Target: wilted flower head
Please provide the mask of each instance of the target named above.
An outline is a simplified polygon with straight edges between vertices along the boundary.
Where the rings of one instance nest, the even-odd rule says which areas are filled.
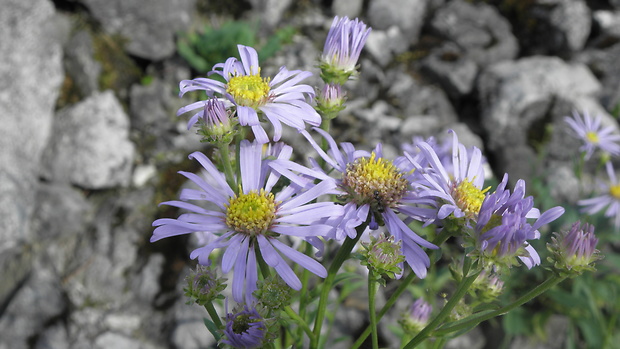
[[[432,310],[432,306],[421,298],[418,298],[413,304],[407,313],[403,314],[399,322],[407,334],[414,334],[422,330],[428,324]]]
[[[235,348],[245,348],[249,349],[256,348],[262,348],[268,338],[267,327],[263,318],[255,308],[250,308],[246,305],[241,311],[234,313],[228,313],[226,317],[226,325],[224,332],[226,338],[221,341]]]
[[[485,266],[491,266],[495,268],[510,267],[516,264],[516,256],[529,268],[540,264],[540,257],[534,248],[527,241],[540,238],[539,228],[557,219],[564,213],[564,209],[558,206],[550,209],[541,214],[538,209],[533,207],[533,200],[531,196],[525,197],[525,183],[522,179],[518,181],[512,193],[506,187],[508,179],[506,174],[495,192],[487,196],[482,203],[474,231],[474,240],[475,249],[472,255],[477,256]],[[536,219],[531,225],[528,219]]]
[[[342,18],[335,17],[328,33],[321,58],[320,68],[321,68],[321,76],[325,82],[343,85],[356,71],[356,65],[362,49],[371,30],[362,22],[357,19],[351,20],[346,16]]]
[[[266,264],[274,268],[280,277],[292,288],[298,290],[302,287],[301,282],[284,258],[284,256],[320,277],[328,275],[325,268],[315,260],[280,241],[279,235],[293,236],[309,239],[325,235],[333,227],[316,221],[344,214],[342,206],[329,202],[312,202],[320,196],[335,191],[336,183],[328,178],[318,184],[308,179],[290,177],[293,182],[275,194],[271,192],[281,175],[269,167],[273,160],[263,158],[263,145],[255,142],[242,141],[240,145],[240,176],[236,181],[240,184],[238,188],[232,188],[226,181],[225,177],[205,155],[199,152],[191,153],[190,158],[198,160],[208,176],[204,179],[192,173],[179,172],[197,185],[200,189],[184,189],[181,193],[181,201],[172,201],[161,203],[190,211],[174,219],[159,219],[152,223],[156,227],[151,238],[151,242],[168,237],[196,232],[206,232],[216,235],[216,239],[193,251],[190,256],[203,265],[210,265],[209,257],[214,249],[225,248],[221,264],[222,272],[227,273],[233,269],[232,292],[235,301],[252,303],[258,279],[257,258],[262,258]],[[290,146],[281,147],[279,154],[274,154],[276,159],[287,159],[291,155]],[[186,202],[191,200],[199,203],[207,201],[215,205],[213,209]]]
[[[584,143],[579,149],[585,153],[585,160],[589,159],[597,148],[613,155],[620,155],[620,146],[617,142],[620,141],[620,135],[616,133],[614,126],[608,126],[604,127],[601,123],[601,115],[593,118],[586,111],[582,117],[575,110],[572,117],[565,117],[564,119],[576,134]]]
[[[365,250],[361,253],[364,257],[362,264],[366,265],[369,269],[373,270],[378,277],[380,282],[385,283],[381,275],[384,275],[390,278],[395,278],[395,276],[402,273],[401,266],[405,259],[405,258],[402,254],[402,241],[395,242],[393,236],[387,236],[382,233],[375,240],[373,237],[369,243],[361,243]]]
[[[200,305],[204,305],[218,298],[223,298],[221,293],[226,287],[225,283],[226,279],[217,276],[217,272],[210,266],[197,265],[194,271],[193,269],[186,278],[187,286],[184,290],[186,296],[190,298],[191,301]]]
[[[321,118],[311,105],[306,100],[314,97],[313,88],[300,82],[313,74],[309,72],[300,70],[290,71],[283,66],[277,75],[272,79],[261,77],[257,52],[251,47],[238,45],[241,61],[234,57],[228,58],[225,63],[217,63],[209,74],[219,74],[226,82],[208,78],[198,78],[191,80],[183,80],[180,84],[181,95],[193,90],[204,90],[208,96],[213,97],[217,95],[227,99],[234,104],[237,117],[240,125],[251,127],[256,138],[260,143],[267,143],[269,138],[261,124],[260,116],[264,116],[272,125],[274,130],[273,140],[278,141],[281,137],[283,123],[299,130],[305,129],[305,123],[315,126],[321,125]],[[204,102],[200,101],[178,109],[177,115],[203,107]],[[196,115],[189,120],[195,120]]]
[[[594,226],[586,223],[582,227],[580,221],[576,221],[572,226],[570,230],[560,233],[555,233],[551,243],[547,244],[548,248],[553,255],[549,260],[560,273],[568,273],[574,276],[579,275],[585,270],[594,270],[593,263],[601,258],[599,251],[595,248],[598,241],[594,234]]]
[[[605,217],[613,217],[614,225],[616,229],[620,229],[620,183],[617,178],[613,166],[611,162],[606,162],[606,169],[609,179],[609,183],[602,186],[602,190],[606,192],[599,196],[592,198],[578,201],[578,205],[583,206],[583,211],[591,215],[597,213],[606,208],[605,213]]]

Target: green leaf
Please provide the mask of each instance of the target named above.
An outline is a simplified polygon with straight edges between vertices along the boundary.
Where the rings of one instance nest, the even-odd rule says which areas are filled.
[[[216,341],[219,341],[221,337],[218,329],[214,322],[207,318],[204,318],[203,320],[205,325],[211,334],[212,334]]]

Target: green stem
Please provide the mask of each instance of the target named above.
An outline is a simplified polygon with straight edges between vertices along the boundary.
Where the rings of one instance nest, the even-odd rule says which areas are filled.
[[[475,314],[456,323],[445,326],[439,329],[435,332],[437,336],[443,336],[452,332],[461,330],[470,327],[472,327],[482,322],[495,317],[503,315],[537,297],[562,281],[567,277],[563,276],[554,275],[525,294],[510,304],[494,311],[481,314]]]
[[[290,306],[285,306],[284,310],[289,317],[295,321],[298,325],[307,335],[310,340],[313,341],[315,336],[314,334],[304,319],[297,314]]]
[[[408,287],[417,276],[411,271],[406,278],[401,281],[397,289],[390,297],[378,314],[378,322],[388,312],[397,301],[401,295]],[[353,345],[351,349],[355,349],[359,348],[370,334],[372,329],[368,326],[363,333],[359,336],[357,340]],[[443,231],[434,239],[433,244],[438,246],[444,243],[452,234]],[[435,250],[431,253],[431,263],[433,263],[436,255]]]
[[[471,275],[463,277],[455,292],[437,316],[420,332],[408,343],[402,349],[409,349],[414,348],[423,341],[428,338],[435,329],[443,322],[446,317],[448,317],[454,308],[464,296],[480,273],[480,270]]]
[[[378,349],[378,339],[377,322],[375,299],[377,291],[378,286],[379,286],[374,273],[371,268],[368,273],[368,288],[370,324],[372,336],[372,349]]]
[[[227,144],[221,143],[217,145],[220,151],[221,159],[224,170],[225,177],[227,182],[234,191],[238,190],[237,189],[237,185],[231,163],[229,147]]]
[[[211,318],[211,319],[218,329],[222,329],[223,325],[219,316],[212,302],[207,302],[204,306],[208,313]],[[219,334],[214,332],[214,336],[216,336],[216,341],[219,341]]]
[[[327,277],[325,279],[322,285],[317,312],[314,325],[314,336],[311,341],[310,348],[318,348],[318,340],[320,336],[323,323],[326,311],[329,293],[332,289],[333,283],[342,264],[348,259],[353,248],[360,238],[368,223],[364,223],[356,228],[357,232],[357,236],[352,239],[347,237],[337,253],[329,268]]]

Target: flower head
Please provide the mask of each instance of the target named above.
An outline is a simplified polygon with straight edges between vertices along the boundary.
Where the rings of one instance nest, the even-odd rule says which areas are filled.
[[[224,331],[226,338],[221,341],[235,348],[261,348],[267,339],[267,327],[263,318],[256,309],[250,308],[246,305],[243,310],[235,313],[228,313],[226,317],[227,322]]]
[[[400,266],[405,259],[401,252],[402,248],[402,241],[395,242],[393,236],[387,236],[381,233],[377,239],[371,238],[370,243],[362,243],[365,249],[362,254],[364,257],[362,264],[367,265],[368,268],[373,270],[378,278],[378,281],[384,284],[385,280],[380,276],[385,275],[390,278],[393,278],[397,275],[402,273]]]
[[[506,187],[508,179],[506,174],[495,192],[487,196],[482,203],[474,231],[475,249],[472,255],[477,256],[482,262],[484,266],[492,266],[496,269],[503,267],[510,267],[516,263],[514,257],[518,257],[529,269],[536,265],[540,264],[540,257],[534,248],[527,241],[540,238],[538,229],[560,217],[565,212],[562,207],[554,207],[540,214],[539,210],[533,207],[533,200],[531,196],[525,197],[525,182],[519,179],[512,193]],[[536,219],[530,225],[529,219]]]
[[[299,290],[303,285],[283,257],[290,259],[320,277],[327,276],[325,268],[312,258],[297,251],[278,239],[283,235],[310,239],[325,235],[333,227],[315,221],[344,214],[342,206],[329,202],[312,202],[321,195],[332,192],[335,188],[334,180],[325,180],[317,184],[308,179],[299,178],[275,194],[271,192],[281,176],[269,166],[274,160],[264,158],[262,144],[255,142],[243,141],[240,146],[240,178],[236,178],[240,186],[233,189],[226,181],[225,177],[203,153],[195,152],[189,157],[199,161],[209,175],[206,180],[192,173],[179,172],[197,185],[200,189],[183,189],[180,200],[161,203],[190,211],[175,219],[158,219],[152,224],[156,227],[151,238],[151,242],[167,237],[195,232],[206,232],[218,236],[215,240],[193,251],[190,256],[203,265],[210,265],[210,253],[217,248],[227,248],[223,254],[221,266],[223,273],[227,273],[234,268],[232,291],[235,301],[240,302],[244,300],[249,304],[254,300],[252,294],[257,287],[257,258],[262,258],[267,265],[271,266],[290,287]],[[278,159],[288,159],[291,153],[289,146],[283,146],[278,154],[273,154]],[[215,208],[209,209],[187,202],[191,200],[199,202],[211,202]]]
[[[410,174],[395,166],[392,161],[383,158],[381,145],[377,146],[372,153],[356,150],[351,143],[341,143],[341,149],[328,133],[318,128],[313,129],[324,137],[330,148],[329,155],[314,141],[308,132],[301,132],[327,164],[331,166],[341,177],[335,179],[339,196],[343,203],[344,213],[338,217],[333,216],[325,219],[322,223],[332,226],[332,230],[325,237],[342,241],[347,236],[354,239],[358,234],[355,228],[368,221],[369,227],[374,230],[383,224],[396,242],[402,241],[401,253],[418,277],[424,278],[431,261],[420,246],[434,249],[438,247],[418,236],[403,220],[398,214],[406,216],[405,220],[417,217],[415,210],[408,204],[417,199],[410,187]],[[306,171],[303,174],[320,179],[327,177],[326,173],[317,174],[320,168],[314,160],[317,170],[312,174],[290,161],[282,161],[273,166],[286,176],[284,170]]]
[[[605,213],[605,217],[613,217],[616,229],[620,228],[620,182],[617,178],[613,166],[611,162],[606,162],[606,169],[609,179],[609,183],[602,185],[602,189],[605,193],[599,196],[592,198],[578,201],[578,205],[583,206],[583,211],[592,215],[606,208]]]
[[[594,270],[593,263],[597,260],[601,259],[599,252],[596,248],[598,241],[594,234],[594,226],[586,223],[581,227],[581,222],[577,221],[572,225],[571,229],[562,233],[555,233],[552,239],[552,243],[548,244],[548,249],[552,252],[553,256],[548,259],[553,262],[556,270],[562,273],[568,273],[574,276],[579,275],[585,270]]]
[[[321,59],[320,67],[322,71],[321,76],[325,82],[343,85],[356,71],[356,65],[362,49],[371,30],[362,22],[357,19],[351,20],[346,16],[342,18],[335,17],[328,33]]]
[[[585,160],[589,159],[597,148],[613,155],[620,155],[620,146],[617,141],[620,141],[620,135],[615,134],[616,130],[613,126],[605,126],[601,125],[601,115],[593,118],[586,112],[581,116],[574,110],[572,118],[566,116],[564,119],[576,134],[584,143],[579,149],[585,153]]]
[[[418,298],[413,304],[409,310],[409,312],[404,314],[399,321],[399,322],[407,334],[414,334],[420,331],[428,324],[432,310],[432,306],[422,298]]]
[[[441,161],[436,149],[430,144],[426,142],[419,142],[418,146],[424,163],[410,154],[404,153],[425,180],[424,187],[420,189],[419,195],[436,201],[436,211],[426,221],[440,221],[449,217],[454,218],[463,218],[474,221],[479,212],[486,193],[489,188],[482,189],[485,178],[482,153],[478,148],[474,147],[470,155],[465,146],[459,143],[456,133],[450,130],[453,136],[452,145],[452,170],[449,172]],[[428,166],[423,165],[428,162]]]
[[[191,80],[183,80],[180,84],[181,95],[193,90],[205,90],[208,96],[218,95],[227,99],[232,102],[240,125],[251,127],[256,138],[261,143],[267,143],[269,139],[262,125],[260,116],[264,116],[272,125],[274,130],[273,140],[278,141],[282,134],[282,123],[300,130],[305,129],[305,123],[315,126],[320,125],[322,119],[306,99],[314,97],[314,90],[308,85],[298,83],[312,75],[310,72],[297,70],[290,71],[283,67],[273,79],[265,78],[260,75],[260,68],[256,51],[251,47],[238,45],[241,61],[234,57],[228,58],[225,63],[219,63],[215,65],[209,75],[216,74],[221,76],[226,82],[208,78],[198,78]],[[195,102],[178,110],[177,115],[200,108],[205,102]]]

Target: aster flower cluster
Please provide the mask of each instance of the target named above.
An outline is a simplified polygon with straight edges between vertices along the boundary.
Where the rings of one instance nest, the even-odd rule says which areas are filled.
[[[200,245],[189,254],[200,266],[189,276],[186,292],[192,301],[206,308],[211,318],[204,322],[221,345],[237,348],[267,347],[282,331],[288,333],[282,347],[320,346],[330,296],[344,262],[356,256],[368,270],[369,309],[373,347],[378,347],[377,324],[381,315],[376,313],[374,300],[378,285],[385,285],[388,278],[402,281],[404,291],[415,278],[424,279],[440,256],[438,250],[452,236],[462,241],[463,262],[455,295],[431,321],[432,306],[419,298],[401,324],[411,332],[405,347],[412,347],[448,320],[456,305],[473,310],[462,299],[468,288],[485,291],[484,301],[495,299],[504,285],[496,275],[521,263],[529,269],[541,263],[541,258],[529,241],[541,238],[540,228],[561,216],[565,210],[558,206],[541,213],[526,193],[525,182],[519,179],[511,192],[506,174],[495,190],[485,186],[485,159],[479,148],[466,149],[452,130],[446,142],[418,139],[403,146],[403,154],[392,160],[384,155],[381,143],[371,150],[359,149],[349,142],[337,142],[328,131],[331,122],[345,107],[344,83],[357,74],[357,63],[370,29],[362,21],[336,17],[332,23],[319,64],[324,85],[316,97],[314,88],[301,83],[312,73],[282,67],[274,77],[263,77],[255,49],[239,44],[239,56],[215,65],[207,77],[180,82],[181,96],[192,91],[203,91],[206,97],[179,109],[177,115],[193,111],[187,128],[197,127],[203,141],[214,148],[215,157],[196,150],[188,156],[201,166],[201,174],[179,171],[191,184],[180,191],[179,199],[160,203],[181,210],[179,217],[155,219],[151,242],[186,234],[197,234]],[[554,240],[553,251],[559,256],[555,266],[581,270],[592,264],[595,241],[588,227],[588,234],[567,233]],[[315,153],[304,164],[291,146],[281,141],[283,124],[295,129]],[[370,236],[361,253],[354,253],[364,233]],[[217,312],[223,298],[226,303],[225,317]],[[228,301],[237,304],[228,313]],[[293,328],[278,325],[294,323]]]

